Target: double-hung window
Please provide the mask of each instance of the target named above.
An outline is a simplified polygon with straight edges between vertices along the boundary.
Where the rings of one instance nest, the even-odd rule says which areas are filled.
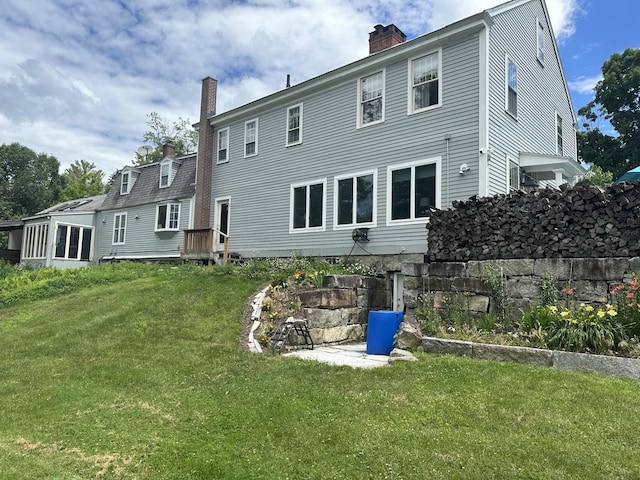
[[[290,200],[290,232],[310,230],[325,230],[326,179],[300,184],[291,185]]]
[[[170,161],[161,163],[160,168],[160,180],[159,187],[162,188],[168,187],[170,183],[171,163]]]
[[[514,62],[507,58],[506,65],[506,109],[508,113],[517,118],[517,99],[518,91],[517,72],[517,68]]]
[[[258,146],[257,142],[258,136],[258,121],[259,120],[255,119],[250,121],[245,122],[244,149],[244,156],[247,157],[257,155],[258,151]]]
[[[544,64],[545,52],[545,37],[544,28],[540,20],[537,20],[537,57],[540,62]]]
[[[217,164],[228,162],[228,154],[229,132],[229,128],[224,128],[218,131],[217,140]]]
[[[359,126],[362,126],[383,121],[384,119],[384,72],[380,72],[361,78],[359,84]]]
[[[286,145],[289,146],[296,145],[302,143],[303,108],[302,104],[297,104],[299,105],[292,106],[287,109],[287,140]]]
[[[170,203],[168,204],[162,204],[157,206],[156,225],[156,231],[165,230],[179,230],[179,219],[180,203]]]
[[[56,230],[56,240],[54,256],[57,259],[63,259],[89,261],[91,258],[91,250],[93,227],[87,227],[70,225],[58,224]]]
[[[127,219],[127,213],[122,213],[120,214],[115,214],[114,217],[113,244],[116,245],[125,243],[125,238]]]
[[[350,227],[358,225],[366,225],[373,226],[375,222],[375,218],[376,210],[375,206],[376,190],[376,171],[352,175],[336,177],[335,180],[334,192],[335,198],[334,200],[335,210],[334,216],[337,227]]]
[[[124,195],[129,193],[130,176],[130,172],[123,172],[121,176],[121,187],[120,191],[121,195]]]
[[[441,105],[441,73],[440,50],[428,55],[410,60],[410,86],[411,90],[410,99],[410,113],[417,112]]]
[[[556,112],[556,153],[559,155],[563,155],[563,132],[562,117]]]
[[[424,220],[429,217],[430,208],[440,208],[440,157],[437,158],[388,167],[387,177],[388,181],[388,201],[388,223],[404,223]]]

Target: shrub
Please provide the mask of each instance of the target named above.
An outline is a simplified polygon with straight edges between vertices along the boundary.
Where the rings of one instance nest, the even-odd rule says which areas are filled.
[[[616,304],[617,311],[624,320],[628,323],[627,328],[629,336],[640,337],[640,282],[637,278],[633,278],[630,282],[618,285],[611,292],[612,298],[612,302]]]

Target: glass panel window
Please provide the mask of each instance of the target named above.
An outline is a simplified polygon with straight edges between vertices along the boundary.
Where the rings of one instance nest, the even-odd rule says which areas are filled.
[[[431,208],[440,208],[440,203],[438,187],[439,181],[439,172],[437,162],[431,161],[429,162],[418,162],[395,167],[389,167],[389,189],[390,195],[388,199],[389,205],[389,221],[409,221],[427,219]]]
[[[545,52],[545,47],[544,28],[539,20],[537,23],[537,58],[541,61],[539,62],[544,62]]]
[[[559,155],[563,155],[563,132],[562,119],[559,114],[556,114],[556,153]]]
[[[218,131],[217,148],[217,163],[224,163],[228,161],[228,145],[229,129],[225,128]]]
[[[123,172],[121,178],[121,191],[120,193],[124,195],[129,193],[129,188],[130,174],[127,172]]]
[[[383,100],[384,88],[383,71],[378,73],[365,77],[360,80],[360,124],[364,125],[381,121],[383,120]]]
[[[517,91],[518,87],[517,82],[517,67],[511,60],[507,60],[507,103],[506,107],[508,112],[515,117],[517,117]]]
[[[163,188],[169,186],[171,167],[171,162],[167,162],[160,165],[160,188]]]
[[[179,224],[179,211],[180,203],[172,203],[168,204],[158,205],[157,210],[156,230],[178,230]]]
[[[48,224],[36,224],[32,225],[25,226],[24,237],[23,258],[35,259],[46,258],[47,241],[48,233]]]
[[[113,244],[125,244],[125,237],[127,218],[126,212],[121,214],[114,214],[114,223]]]
[[[440,68],[439,53],[437,52],[411,61],[412,111],[419,111],[430,107],[439,105],[440,101],[440,72]]]
[[[294,145],[298,144],[302,142],[302,104],[287,108],[287,146]]]
[[[312,182],[308,184],[291,186],[291,230],[318,229],[324,229],[325,209],[325,200],[326,180],[316,182]]]
[[[373,172],[361,175],[357,175],[336,179],[336,196],[336,217],[337,225],[342,226],[349,226],[359,224],[372,224],[374,217],[374,200],[375,180]]]
[[[518,163],[512,160],[509,160],[509,191],[516,191],[520,189],[520,172]]]
[[[245,123],[245,157],[256,155],[257,153],[257,130],[258,124],[257,120],[252,120]]]
[[[91,261],[91,251],[92,227],[87,227],[68,225],[58,225],[56,231],[56,240],[54,256],[57,259]]]

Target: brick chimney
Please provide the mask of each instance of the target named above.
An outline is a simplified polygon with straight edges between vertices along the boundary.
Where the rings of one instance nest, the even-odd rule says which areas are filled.
[[[196,179],[194,219],[194,229],[201,229],[210,228],[211,218],[211,191],[213,156],[214,131],[208,120],[209,116],[214,115],[216,110],[217,80],[207,77],[202,80],[201,108],[198,135],[198,147]]]
[[[369,34],[369,46],[370,54],[376,53],[406,41],[406,36],[399,28],[392,24],[385,26],[379,24],[374,27],[375,30]]]
[[[171,157],[171,158],[175,157],[175,145],[169,142],[163,144],[163,153],[162,158]]]

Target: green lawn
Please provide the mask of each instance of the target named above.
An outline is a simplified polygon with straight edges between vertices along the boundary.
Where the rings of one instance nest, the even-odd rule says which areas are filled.
[[[67,294],[36,300],[24,300],[0,308],[0,473],[1,479],[370,479],[640,479],[640,382],[513,364],[494,363],[454,357],[419,355],[419,362],[394,364],[374,370],[359,370],[241,351],[238,339],[243,305],[259,285],[258,281],[188,269],[165,270],[160,273],[96,283]]]

